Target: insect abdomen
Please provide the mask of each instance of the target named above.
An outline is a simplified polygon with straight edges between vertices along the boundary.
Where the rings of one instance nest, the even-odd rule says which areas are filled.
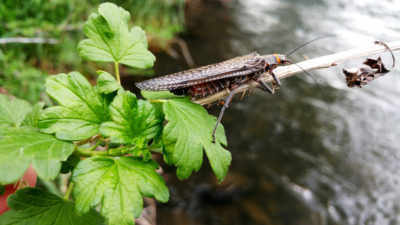
[[[237,86],[249,80],[255,74],[251,74],[251,75],[235,77],[231,77],[223,79],[218,80],[214,80],[209,82],[202,83],[188,87],[171,90],[174,94],[181,95],[188,95],[196,99],[199,98],[203,98],[209,96],[218,92],[224,89],[230,89],[234,86],[237,85]]]
[[[213,94],[228,87],[229,85],[229,81],[227,80],[216,80],[210,82],[202,83],[188,87],[184,88],[180,88],[172,90],[170,91],[174,93],[174,94],[181,95],[186,95],[190,96],[194,98],[199,98],[208,96]]]

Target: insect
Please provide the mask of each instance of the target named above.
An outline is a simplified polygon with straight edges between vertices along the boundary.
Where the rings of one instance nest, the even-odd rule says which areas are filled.
[[[287,57],[301,48],[317,40],[331,36],[326,35],[321,37],[316,38],[301,45],[291,51],[287,55],[279,54],[261,55],[255,52],[247,55],[237,57],[221,62],[175,73],[151,79],[136,83],[137,88],[144,90],[157,91],[168,90],[178,95],[188,95],[195,99],[206,97],[225,89],[230,90],[229,94],[225,99],[224,104],[220,112],[215,126],[212,132],[212,141],[215,142],[215,136],[216,130],[223,117],[225,110],[227,109],[235,94],[238,93],[237,88],[250,81],[255,81],[259,83],[259,88],[269,93],[273,94],[274,90],[265,82],[261,78],[268,75],[272,76],[277,86],[280,86],[280,82],[273,72],[274,69],[280,65],[291,64],[291,62]]]
[[[266,55],[260,55],[255,52],[250,54],[230,59],[219,63],[208,65],[193,69],[183,71],[137,83],[136,86],[143,90],[157,91],[168,90],[179,95],[188,95],[196,99],[206,97],[224,89],[230,90],[230,93],[226,99],[224,104],[219,114],[217,122],[212,133],[212,139],[215,143],[215,135],[216,129],[221,121],[225,110],[229,105],[234,95],[236,88],[243,84],[253,80],[259,83],[261,89],[272,94],[274,91],[270,86],[261,79],[261,75],[267,72],[274,78],[276,84],[280,86],[280,81],[272,72],[277,66],[291,63],[285,55],[278,54]]]

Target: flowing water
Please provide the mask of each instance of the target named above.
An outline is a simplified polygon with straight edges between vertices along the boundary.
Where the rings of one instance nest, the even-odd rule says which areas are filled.
[[[269,95],[256,90],[242,100],[235,99],[223,120],[233,161],[225,182],[217,185],[207,163],[187,181],[177,181],[172,170],[168,180],[172,194],[170,203],[158,206],[158,224],[180,224],[275,224],[311,225],[328,224],[400,224],[400,73],[398,69],[362,88],[347,89],[341,68],[360,65],[363,59],[350,61],[335,68],[315,71],[315,80],[302,74],[298,76],[282,80],[283,85],[277,95]],[[276,52],[285,53],[305,42],[318,36],[331,35],[336,36],[318,41],[297,52],[293,57],[297,61],[369,44],[377,39],[387,41],[400,40],[400,2],[396,0],[361,0],[357,1],[335,0],[240,0],[227,2],[228,8],[211,5],[201,11],[202,17],[190,24],[186,40],[197,64],[202,65],[216,62],[256,50],[265,54]],[[163,74],[186,69],[183,63],[179,63],[165,56],[159,56],[156,73]],[[383,56],[385,64],[391,66],[391,56],[387,52]],[[213,106],[210,111],[216,115],[220,107]]]

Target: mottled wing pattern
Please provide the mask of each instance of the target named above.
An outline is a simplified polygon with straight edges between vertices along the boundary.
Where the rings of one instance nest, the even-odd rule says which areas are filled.
[[[262,57],[257,53],[252,53],[247,55],[234,58],[218,63],[183,71],[137,83],[136,84],[137,87],[143,90],[161,91],[162,90],[172,90],[195,85],[229,77],[240,76],[246,75],[262,70],[264,65]]]

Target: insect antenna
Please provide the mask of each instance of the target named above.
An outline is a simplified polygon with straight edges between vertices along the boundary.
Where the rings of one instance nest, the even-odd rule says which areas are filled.
[[[311,78],[312,78],[313,81],[318,84],[317,80],[316,79],[312,73],[304,69],[299,65],[295,63],[291,64],[294,65],[298,67],[307,75]]]
[[[310,44],[314,42],[315,41],[330,37],[335,37],[335,35],[323,35],[325,36],[321,36],[313,39],[304,43],[288,52],[287,54],[286,52],[286,56],[290,56],[291,55],[297,51]]]
[[[316,41],[326,38],[335,37],[335,35],[323,35],[325,36],[321,36],[308,41],[293,49],[289,51],[286,55],[290,60],[289,56],[293,55],[295,52],[299,50]],[[317,80],[311,72],[307,71],[299,65],[295,63],[292,64],[295,65],[301,69],[308,77],[310,77],[321,91],[324,90]]]
[[[304,69],[304,68],[299,65],[295,63],[291,64],[294,65],[301,69],[304,73],[306,75],[311,78],[313,82],[316,86],[316,87],[320,93],[322,98],[327,99],[329,99],[329,97],[326,93],[326,88],[325,88],[322,86],[320,81],[315,77],[316,75],[311,72]]]

